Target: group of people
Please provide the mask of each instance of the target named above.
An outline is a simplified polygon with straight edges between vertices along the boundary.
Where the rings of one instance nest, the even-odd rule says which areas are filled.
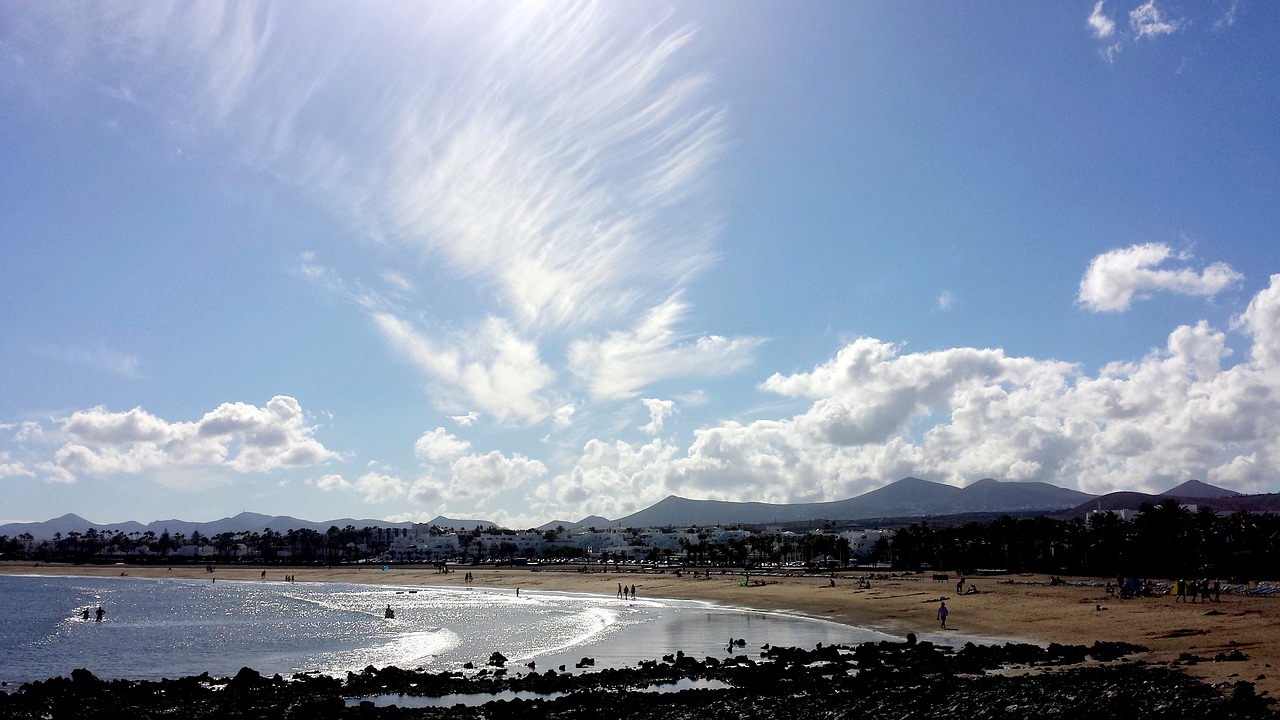
[[[101,622],[106,614],[104,609],[99,605],[96,610],[96,622]],[[90,617],[90,612],[89,608],[84,608],[82,611],[82,620],[87,621]]]
[[[1179,579],[1174,582],[1172,592],[1175,596],[1175,602],[1186,602],[1189,596],[1191,603],[1196,603],[1198,597],[1206,603],[1210,601],[1211,595],[1214,602],[1220,602],[1221,586],[1218,580],[1213,581],[1211,585],[1207,579],[1193,579],[1189,581],[1183,579]]]
[[[617,592],[617,597],[621,599],[625,599],[636,600],[636,588],[634,584],[629,586],[629,587],[620,583],[619,582]]]

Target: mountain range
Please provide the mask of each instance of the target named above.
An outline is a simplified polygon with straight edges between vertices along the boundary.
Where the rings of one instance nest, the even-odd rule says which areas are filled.
[[[908,477],[859,496],[832,502],[781,504],[695,500],[672,495],[643,510],[615,520],[592,515],[577,522],[551,521],[537,530],[627,527],[757,525],[828,521],[880,521],[968,514],[1043,513],[1065,518],[1081,516],[1095,510],[1137,509],[1144,503],[1154,504],[1173,498],[1185,504],[1211,507],[1224,513],[1243,509],[1258,512],[1280,512],[1280,495],[1246,495],[1192,479],[1157,496],[1127,491],[1097,496],[1040,482],[1015,482],[985,478],[962,488],[912,477]],[[333,526],[411,528],[415,524],[346,518],[316,522],[285,516],[271,516],[247,512],[207,523],[173,519],[142,524],[134,521],[99,525],[71,513],[45,522],[0,524],[0,534],[15,537],[26,532],[37,538],[51,538],[56,533],[83,532],[92,527],[100,532],[179,533],[189,536],[196,531],[208,537],[224,532],[254,532],[308,529],[323,533]],[[495,522],[477,519],[453,519],[440,516],[426,523],[444,528],[465,529],[495,527]]]

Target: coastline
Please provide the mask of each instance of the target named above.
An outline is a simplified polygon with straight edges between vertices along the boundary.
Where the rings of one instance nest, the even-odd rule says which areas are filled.
[[[211,575],[203,565],[155,566],[42,564],[2,562],[0,574],[114,576],[280,582],[289,574],[298,582],[340,582],[369,585],[463,587],[465,573],[472,572],[474,587],[614,595],[618,584],[635,585],[637,596],[710,602],[723,607],[793,614],[862,627],[900,637],[913,632],[922,640],[939,641],[944,634],[1020,640],[1040,644],[1091,644],[1096,641],[1133,643],[1152,650],[1135,658],[1154,665],[1168,665],[1211,684],[1241,680],[1254,683],[1258,691],[1280,698],[1280,598],[1223,595],[1220,603],[1177,603],[1169,596],[1123,600],[1106,596],[1102,579],[1072,578],[1064,585],[1049,586],[1047,577],[1026,574],[972,579],[978,594],[955,596],[955,580],[940,583],[927,574],[872,579],[870,588],[858,588],[857,573],[837,573],[834,588],[828,575],[752,575],[753,585],[742,586],[742,573],[712,571],[711,576],[673,573],[593,571],[585,574],[575,565],[526,568],[461,567],[442,574],[431,566],[337,566],[331,567],[215,566]],[[936,615],[939,598],[945,597],[950,613],[947,632],[939,630]],[[1244,660],[1214,662],[1215,657],[1243,652]]]

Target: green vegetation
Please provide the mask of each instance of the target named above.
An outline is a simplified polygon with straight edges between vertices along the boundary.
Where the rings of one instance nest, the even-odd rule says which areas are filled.
[[[895,531],[891,546],[893,567],[904,569],[934,568],[971,572],[980,568],[1100,576],[1172,577],[1210,575],[1217,577],[1255,578],[1261,570],[1271,574],[1280,564],[1280,516],[1242,511],[1226,517],[1207,507],[1194,512],[1171,499],[1156,505],[1144,505],[1135,519],[1125,520],[1113,512],[1095,513],[1087,521],[1081,518],[1064,521],[1043,517],[1019,520],[1006,517],[990,522],[938,527],[922,522]]]

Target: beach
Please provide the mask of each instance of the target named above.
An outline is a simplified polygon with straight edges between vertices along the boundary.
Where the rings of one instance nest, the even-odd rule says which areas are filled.
[[[430,566],[392,566],[385,570],[376,565],[312,567],[215,566],[211,575],[203,565],[148,566],[0,563],[0,574],[120,576],[283,582],[287,574],[297,582],[340,582],[377,585],[464,586],[466,573],[472,574],[471,586],[538,592],[547,591],[615,595],[619,584],[635,586],[638,597],[696,600],[756,610],[793,613],[878,630],[903,638],[910,632],[923,639],[942,640],[948,633],[989,638],[994,642],[1015,641],[1087,645],[1097,642],[1125,642],[1151,649],[1135,658],[1152,665],[1173,667],[1210,684],[1243,680],[1276,698],[1280,692],[1280,612],[1280,598],[1224,594],[1218,603],[1176,603],[1170,595],[1123,600],[1106,595],[1105,579],[1067,578],[1065,584],[1051,585],[1048,577],[1015,574],[967,579],[979,592],[956,596],[956,580],[937,581],[929,574],[872,577],[869,588],[859,587],[860,573],[836,572],[834,588],[830,575],[752,574],[747,585],[741,571],[679,572],[640,572],[623,565],[618,572],[572,565],[526,567],[460,566],[445,574]],[[936,610],[943,597],[950,611],[947,631],[940,630]]]

